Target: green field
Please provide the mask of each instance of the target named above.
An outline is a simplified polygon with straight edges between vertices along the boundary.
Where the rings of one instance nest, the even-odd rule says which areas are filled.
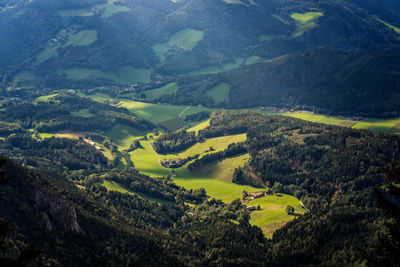
[[[93,100],[95,101],[102,102],[106,100],[112,100],[112,97],[106,94],[102,93],[98,93],[86,95],[82,93],[78,93],[79,96],[84,97],[88,97]]]
[[[246,134],[236,134],[238,135],[233,135],[218,137],[207,139],[203,142],[197,143],[183,152],[174,154],[164,155],[161,158],[165,159],[186,158],[192,156],[197,155],[195,154],[203,155],[216,152],[225,150],[231,143],[237,143],[242,142],[246,140]],[[209,151],[211,147],[215,150]]]
[[[120,124],[116,124],[109,130],[104,134],[114,141],[114,143],[118,146],[118,149],[122,151],[123,150],[128,149],[135,139],[146,134],[147,133],[138,130],[129,126],[124,125]]]
[[[93,30],[85,30],[75,33],[71,33],[66,30],[61,30],[56,36],[62,38],[63,41],[60,40],[48,42],[46,47],[42,51],[37,54],[35,62],[37,64],[39,64],[54,56],[57,56],[57,49],[59,48],[71,46],[88,46],[97,40],[97,31]]]
[[[200,112],[200,111],[209,110],[211,111],[211,109],[198,107],[192,107],[180,106],[161,104],[154,104],[122,99],[119,103],[119,106],[127,108],[130,112],[142,118],[150,121],[155,124],[161,123],[171,119],[173,119],[179,116],[184,118],[189,115]]]
[[[333,125],[340,125],[344,122],[349,121],[348,119],[322,115],[316,114],[314,113],[295,112],[291,113],[281,113],[281,115],[300,119],[312,122],[328,124]]]
[[[273,232],[277,229],[281,227],[287,222],[295,218],[295,215],[288,215],[285,210],[286,206],[289,205],[293,206],[295,209],[295,214],[304,214],[306,211],[302,206],[298,199],[293,196],[285,194],[276,194],[274,195],[270,195],[250,201],[246,206],[255,206],[260,205],[261,209],[260,211],[255,211],[251,212],[250,218],[250,222],[252,225],[256,225],[260,227],[266,235],[267,237],[271,238]]]
[[[95,114],[93,114],[88,110],[90,109],[83,109],[76,112],[71,112],[72,115],[75,116],[81,117],[88,118],[95,116]]]
[[[146,83],[151,81],[151,75],[152,71],[151,69],[143,68],[134,68],[128,65],[121,67],[118,70],[118,75],[116,80],[115,81],[120,83],[123,84],[129,84],[133,83],[138,82]]]
[[[398,34],[400,34],[400,28],[397,27],[393,25],[378,18],[375,19],[380,22],[386,26],[387,27],[393,30]]]
[[[206,120],[206,121],[201,122],[194,125],[188,129],[186,130],[190,132],[192,131],[196,132],[196,134],[201,130],[205,129],[206,128],[210,125],[210,120]]]
[[[247,58],[245,62],[245,65],[250,65],[262,62],[264,61],[264,59],[258,56],[251,56]]]
[[[165,127],[167,130],[171,131],[175,131],[180,129],[184,127],[185,125],[185,120],[182,118],[178,116],[178,117],[173,118],[159,123],[158,125]]]
[[[19,86],[31,86],[38,83],[41,80],[35,74],[29,71],[19,71],[13,78],[13,83],[18,85]]]
[[[139,169],[142,173],[146,174],[152,177],[161,177],[171,175],[171,172],[164,168],[159,164],[159,157],[157,153],[151,148],[150,143],[152,141],[141,141],[142,148],[137,149],[130,153],[131,159],[135,166],[135,168]]]
[[[295,21],[296,25],[296,30],[292,33],[292,37],[295,38],[302,36],[305,32],[317,26],[316,21],[318,18],[323,16],[324,14],[321,12],[309,12],[305,13],[293,13],[291,14],[291,18]]]
[[[173,49],[174,46],[177,46],[178,48],[182,48],[186,50],[192,50],[196,46],[199,41],[203,39],[204,35],[203,31],[188,28],[175,33],[169,38],[169,41],[163,44],[157,44],[152,47],[154,52],[161,62],[166,59],[166,55],[169,50]]]
[[[130,189],[122,185],[121,185],[114,181],[107,180],[103,180],[100,184],[110,191],[115,191],[132,195],[136,195],[141,198],[147,200],[164,204],[173,205],[173,202],[171,202],[152,197],[146,194],[138,192],[133,191]]]
[[[192,75],[193,76],[198,75],[213,74],[218,73],[224,71],[224,69],[219,66],[209,66],[196,71],[191,71],[193,72],[188,73],[188,75]]]
[[[151,82],[151,74],[152,70],[143,68],[139,69],[132,68],[131,66],[124,66],[119,68],[117,73],[111,72],[104,72],[100,70],[96,69],[75,68],[65,69],[61,69],[57,71],[57,75],[66,75],[67,78],[75,80],[92,79],[105,78],[121,84],[128,84],[136,82]]]
[[[243,167],[250,157],[249,154],[245,154],[239,156],[226,158],[222,160],[209,163],[204,165],[199,168],[194,170],[193,173],[200,176],[207,177],[213,177],[219,180],[226,182],[232,182],[233,173],[235,168],[239,167]]]
[[[34,103],[40,102],[44,102],[48,101],[58,95],[57,93],[55,94],[53,94],[42,96],[39,97],[34,100]]]
[[[84,30],[77,33],[73,34],[70,35],[68,40],[66,44],[61,47],[74,46],[88,46],[90,45],[97,40],[97,31],[93,30]]]
[[[128,100],[120,100],[120,106],[128,109],[132,113],[142,118],[150,121],[156,124],[176,117],[187,107],[183,106],[176,106],[170,105],[154,104],[134,101]]]
[[[211,89],[206,92],[206,96],[207,96],[213,99],[215,103],[219,103],[224,102],[229,103],[230,85],[226,83],[221,83],[215,87]]]
[[[400,118],[396,118],[392,119],[367,119],[363,121],[359,122],[352,127],[352,128],[359,129],[366,129],[379,132],[391,132],[393,133],[400,132],[400,128],[398,126],[400,123]]]
[[[152,99],[157,98],[161,96],[166,94],[170,94],[174,93],[178,91],[179,87],[176,82],[173,82],[159,88],[154,89],[146,91],[144,93],[146,97],[146,99]]]
[[[84,9],[73,9],[71,10],[62,10],[57,12],[57,14],[63,17],[67,17],[78,16],[84,17],[93,16],[94,14],[94,13],[88,10]]]

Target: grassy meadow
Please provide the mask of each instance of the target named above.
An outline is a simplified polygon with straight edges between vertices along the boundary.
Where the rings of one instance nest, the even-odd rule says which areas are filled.
[[[207,96],[213,99],[215,103],[219,103],[224,102],[229,103],[230,85],[226,83],[221,83],[215,87],[211,89],[206,92],[206,96]]]
[[[321,12],[309,12],[305,13],[293,13],[291,14],[291,18],[295,21],[296,27],[295,31],[292,33],[292,37],[295,38],[302,36],[305,32],[317,26],[316,21],[318,18],[323,16],[324,14]]]
[[[129,148],[129,147],[133,142],[133,141],[146,134],[145,132],[142,132],[132,127],[125,125],[119,124],[115,124],[111,129],[104,133],[107,136],[118,146],[119,150],[124,150]]]
[[[169,205],[173,205],[173,202],[171,202],[152,197],[146,194],[139,192],[132,191],[132,190],[128,188],[123,185],[116,183],[118,182],[107,180],[103,180],[100,184],[110,191],[114,191],[118,192],[132,195],[136,195],[141,198],[146,200],[160,203]]]
[[[161,62],[165,61],[167,52],[171,50],[175,46],[187,50],[192,50],[196,46],[199,41],[203,39],[204,35],[203,31],[188,28],[183,30],[182,30],[175,33],[169,38],[168,42],[161,44],[157,44],[152,47],[153,51],[158,58]]]
[[[296,215],[304,214],[306,211],[302,206],[299,200],[295,197],[290,195],[284,194],[275,194],[273,195],[268,195],[248,202],[246,206],[256,206],[260,205],[260,210],[253,211],[250,215],[250,222],[252,225],[256,225],[260,227],[268,238],[272,237],[273,232],[283,226],[285,223],[294,219]],[[295,209],[295,215],[288,215],[285,210],[287,205],[292,205]]]
[[[170,94],[174,93],[178,91],[179,87],[176,82],[173,82],[159,88],[154,89],[150,90],[144,92],[146,99],[153,99],[159,97],[163,95]]]

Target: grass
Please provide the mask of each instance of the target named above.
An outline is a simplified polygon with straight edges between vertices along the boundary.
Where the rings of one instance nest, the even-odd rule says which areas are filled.
[[[316,21],[318,18],[323,16],[324,14],[321,12],[309,12],[305,13],[293,13],[291,14],[291,18],[295,21],[296,27],[295,31],[292,33],[292,37],[295,38],[302,36],[307,31],[317,26]]]
[[[400,28],[397,27],[389,23],[378,18],[375,19],[380,22],[386,26],[387,27],[393,30],[398,34],[400,34]]]
[[[65,30],[61,30],[57,35],[57,37],[62,37],[62,39],[67,39],[64,41],[49,41],[46,46],[42,51],[38,53],[36,57],[35,64],[39,64],[54,56],[58,56],[57,49],[59,48],[71,46],[88,46],[95,42],[98,38],[97,31],[93,30],[85,30],[75,33],[69,33]]]
[[[285,210],[286,206],[289,205],[293,206],[295,209],[295,214],[301,214],[305,213],[305,209],[302,206],[299,200],[295,197],[290,195],[284,194],[276,194],[274,195],[270,195],[250,201],[246,206],[256,206],[260,205],[261,209],[260,211],[255,211],[251,212],[250,217],[250,223],[253,225],[259,226],[267,237],[271,238],[274,231],[282,226],[286,222],[291,220],[296,217],[293,215],[288,215]]]
[[[143,68],[136,69],[129,66],[125,66],[120,68],[119,68],[117,73],[109,72],[104,72],[100,70],[96,69],[75,68],[65,69],[61,69],[57,71],[57,75],[66,75],[67,79],[78,80],[89,79],[106,78],[118,83],[123,84],[128,84],[136,82],[141,82],[145,83],[151,81],[151,74],[152,70]]]
[[[102,102],[106,100],[111,100],[112,98],[112,97],[106,94],[102,93],[98,93],[86,95],[82,93],[78,93],[79,96],[84,97],[88,97],[93,100],[95,101]]]
[[[151,90],[145,91],[144,93],[146,97],[146,99],[152,99],[157,98],[163,95],[170,94],[174,93],[178,91],[179,87],[176,82],[172,82],[174,83],[170,83],[162,87]]]
[[[151,75],[152,71],[151,69],[143,68],[134,68],[128,65],[121,67],[118,70],[118,78],[114,80],[122,84],[129,84],[133,83],[138,82],[146,83],[151,81]]]
[[[70,35],[68,40],[66,44],[61,47],[74,46],[88,46],[95,42],[97,39],[97,31],[93,30],[84,30],[77,33]]]
[[[147,133],[138,130],[129,126],[124,125],[120,124],[116,124],[109,130],[104,134],[114,141],[114,143],[118,146],[119,150],[124,150],[129,148],[133,141],[137,139],[137,138],[146,134]]]
[[[41,80],[35,74],[29,71],[20,71],[14,76],[13,81],[14,83],[19,85],[22,86],[26,86],[33,85],[39,82]]]
[[[42,96],[39,97],[34,100],[34,103],[42,102],[46,102],[53,98],[57,96],[59,94],[55,93],[57,94],[53,94]]]
[[[366,129],[379,132],[388,132],[386,133],[393,132],[400,132],[397,126],[400,122],[400,118],[397,118],[393,119],[367,119],[363,121],[359,122],[352,127],[352,128],[357,129]]]
[[[132,113],[142,118],[150,121],[155,124],[169,120],[175,118],[187,107],[183,106],[166,105],[160,104],[153,104],[129,100],[125,100],[120,100],[120,106],[128,109]]]
[[[165,121],[164,122],[160,122],[158,125],[162,126],[171,131],[175,131],[184,127],[185,126],[185,122],[182,118],[178,116],[178,117],[173,118]]]
[[[114,14],[121,12],[126,12],[132,10],[129,8],[124,6],[116,5],[108,3],[109,4],[104,4],[96,5],[95,7],[103,10],[101,16],[103,18],[107,18],[113,15]]]
[[[250,65],[262,62],[264,61],[264,59],[258,56],[251,56],[247,58],[245,62],[246,65]]]
[[[238,135],[233,135],[218,137],[207,139],[203,142],[197,143],[191,147],[184,151],[180,153],[166,155],[161,158],[168,159],[181,158],[185,158],[196,155],[196,154],[203,155],[216,152],[225,150],[231,143],[237,143],[242,142],[246,140],[246,134],[236,134]],[[215,149],[213,151],[209,151],[211,147]]]
[[[169,50],[173,49],[174,46],[187,50],[192,50],[196,46],[199,41],[203,39],[204,35],[203,31],[196,30],[194,29],[188,28],[177,32],[172,35],[166,43],[162,44],[157,44],[152,47],[154,52],[161,62],[166,59],[166,55]]]
[[[342,123],[347,122],[349,121],[345,118],[340,118],[329,116],[321,115],[313,113],[294,112],[292,113],[282,113],[281,115],[300,119],[312,122],[322,123],[324,124],[337,125],[344,124]]]
[[[71,112],[72,115],[75,116],[81,117],[88,118],[95,116],[95,114],[93,114],[88,110],[90,109],[83,109],[76,112]]]
[[[206,128],[210,125],[210,121],[208,118],[208,120],[201,122],[193,126],[186,131],[192,132],[191,131],[197,132],[196,133],[196,134],[201,130],[205,129]]]
[[[93,16],[94,14],[94,13],[88,10],[84,9],[73,9],[69,10],[61,10],[56,13],[62,17],[66,17],[79,16],[84,17]]]
[[[40,138],[44,139],[47,138],[55,137],[56,135],[57,134],[47,133],[39,133]]]
[[[132,195],[136,195],[141,198],[146,200],[160,203],[169,205],[173,205],[175,203],[168,201],[167,201],[152,197],[146,194],[140,192],[136,192],[128,188],[123,185],[121,185],[114,181],[107,180],[103,180],[100,184],[105,187],[108,191],[114,191],[118,192]]]
[[[213,177],[219,180],[226,182],[232,182],[233,173],[235,168],[239,167],[243,167],[249,159],[249,154],[246,154],[234,157],[226,158],[222,160],[209,163],[204,165],[199,168],[194,170],[193,173],[204,177]]]
[[[213,74],[218,73],[224,71],[220,66],[209,66],[196,71],[191,71],[193,72],[188,73],[188,75],[192,75],[193,76],[198,75]]]
[[[152,141],[141,141],[143,148],[137,149],[130,153],[131,158],[136,168],[140,170],[143,173],[152,177],[161,177],[166,176],[172,174],[168,170],[164,169],[159,163],[159,157],[157,153],[151,148],[150,143]]]
[[[213,99],[215,103],[219,103],[224,102],[229,103],[230,85],[226,83],[221,83],[215,87],[211,89],[206,92],[206,96],[207,96]]]
[[[177,185],[185,187],[187,189],[197,189],[204,188],[209,196],[223,201],[229,203],[236,199],[241,198],[243,190],[250,192],[260,191],[260,189],[249,186],[238,185],[231,182],[226,182],[222,180],[209,176],[202,176],[191,172],[185,168],[181,167],[175,171],[176,175],[173,180]]]

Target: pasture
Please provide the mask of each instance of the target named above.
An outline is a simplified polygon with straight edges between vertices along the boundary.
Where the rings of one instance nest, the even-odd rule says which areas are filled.
[[[163,167],[159,163],[159,157],[157,153],[153,150],[150,144],[150,141],[140,141],[143,148],[139,148],[131,152],[130,153],[131,159],[134,163],[135,167],[143,173],[152,177],[163,177],[171,174],[171,172]]]
[[[180,153],[164,155],[160,156],[164,159],[172,159],[181,158],[181,159],[196,155],[196,154],[203,155],[216,152],[225,150],[231,143],[237,143],[242,142],[246,140],[246,134],[236,134],[238,135],[233,135],[218,137],[207,139],[203,142],[197,143],[191,147],[184,151]]]
[[[219,103],[224,102],[229,103],[230,85],[226,83],[220,83],[215,87],[211,89],[206,92],[206,96],[212,98],[215,103]]]
[[[362,121],[356,123],[352,128],[357,129],[366,129],[379,132],[384,132],[388,133],[392,132],[393,133],[400,132],[399,126],[400,122],[400,118],[396,118],[392,119],[366,119]]]
[[[304,13],[293,13],[291,14],[291,18],[295,21],[296,27],[295,31],[292,33],[292,37],[295,38],[302,36],[305,32],[317,26],[316,22],[318,18],[323,16],[324,14],[321,12],[308,12]]]
[[[99,184],[103,186],[109,191],[114,191],[127,194],[134,195],[138,196],[139,198],[144,199],[150,201],[157,202],[163,204],[172,205],[175,203],[168,201],[167,201],[152,197],[146,194],[139,192],[132,191],[132,190],[128,188],[123,185],[116,183],[118,182],[108,180],[104,180]]]
[[[170,94],[174,93],[178,91],[179,87],[176,82],[173,82],[159,88],[154,89],[150,90],[144,92],[146,99],[152,99],[157,98],[163,95]]]
[[[295,214],[304,214],[306,211],[302,206],[299,200],[295,197],[290,195],[284,194],[276,194],[272,195],[269,195],[249,201],[246,206],[256,206],[260,205],[261,210],[252,211],[250,215],[250,222],[252,225],[256,225],[260,227],[268,238],[272,238],[272,233],[277,229],[283,226],[287,222],[295,218],[295,215],[288,215],[285,210],[286,206],[289,205],[293,206],[295,209]]]
[[[400,28],[397,27],[389,23],[378,18],[375,19],[380,22],[386,26],[387,27],[391,29],[398,34],[400,34]]]
[[[57,12],[58,15],[62,17],[71,17],[75,16],[86,17],[93,16],[94,14],[94,13],[88,10],[84,9],[71,9],[69,10],[62,10]]]
[[[54,94],[52,94],[38,97],[32,102],[36,103],[41,102],[46,102],[50,100],[59,94],[56,93]]]
[[[235,168],[244,166],[250,158],[249,154],[245,154],[239,156],[226,158],[219,161],[215,161],[204,165],[192,171],[194,174],[205,177],[212,177],[225,182],[232,182],[233,173]]]
[[[129,126],[120,124],[115,124],[111,129],[106,132],[105,131],[105,135],[109,137],[118,147],[118,149],[122,151],[123,150],[128,149],[133,142],[133,141],[146,134],[145,132],[142,132],[136,129]]]
[[[186,130],[189,132],[194,131],[192,132],[196,132],[196,134],[201,130],[205,129],[206,128],[210,125],[210,119],[207,120],[196,124],[195,124],[191,127],[188,129]]]
[[[186,50],[192,50],[196,46],[199,41],[203,39],[204,35],[203,31],[188,28],[177,32],[172,35],[166,43],[162,44],[155,44],[152,48],[158,58],[162,63],[166,59],[166,55],[169,50],[173,49],[174,46],[177,46],[178,48],[182,48]]]

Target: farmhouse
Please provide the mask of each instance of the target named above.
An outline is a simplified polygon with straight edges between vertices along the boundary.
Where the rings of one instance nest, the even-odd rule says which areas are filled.
[[[250,197],[253,199],[259,198],[267,195],[267,192],[263,191],[261,192],[253,192],[249,193]]]
[[[256,208],[253,204],[253,206],[250,206],[246,207],[246,211],[252,211],[256,210]]]

